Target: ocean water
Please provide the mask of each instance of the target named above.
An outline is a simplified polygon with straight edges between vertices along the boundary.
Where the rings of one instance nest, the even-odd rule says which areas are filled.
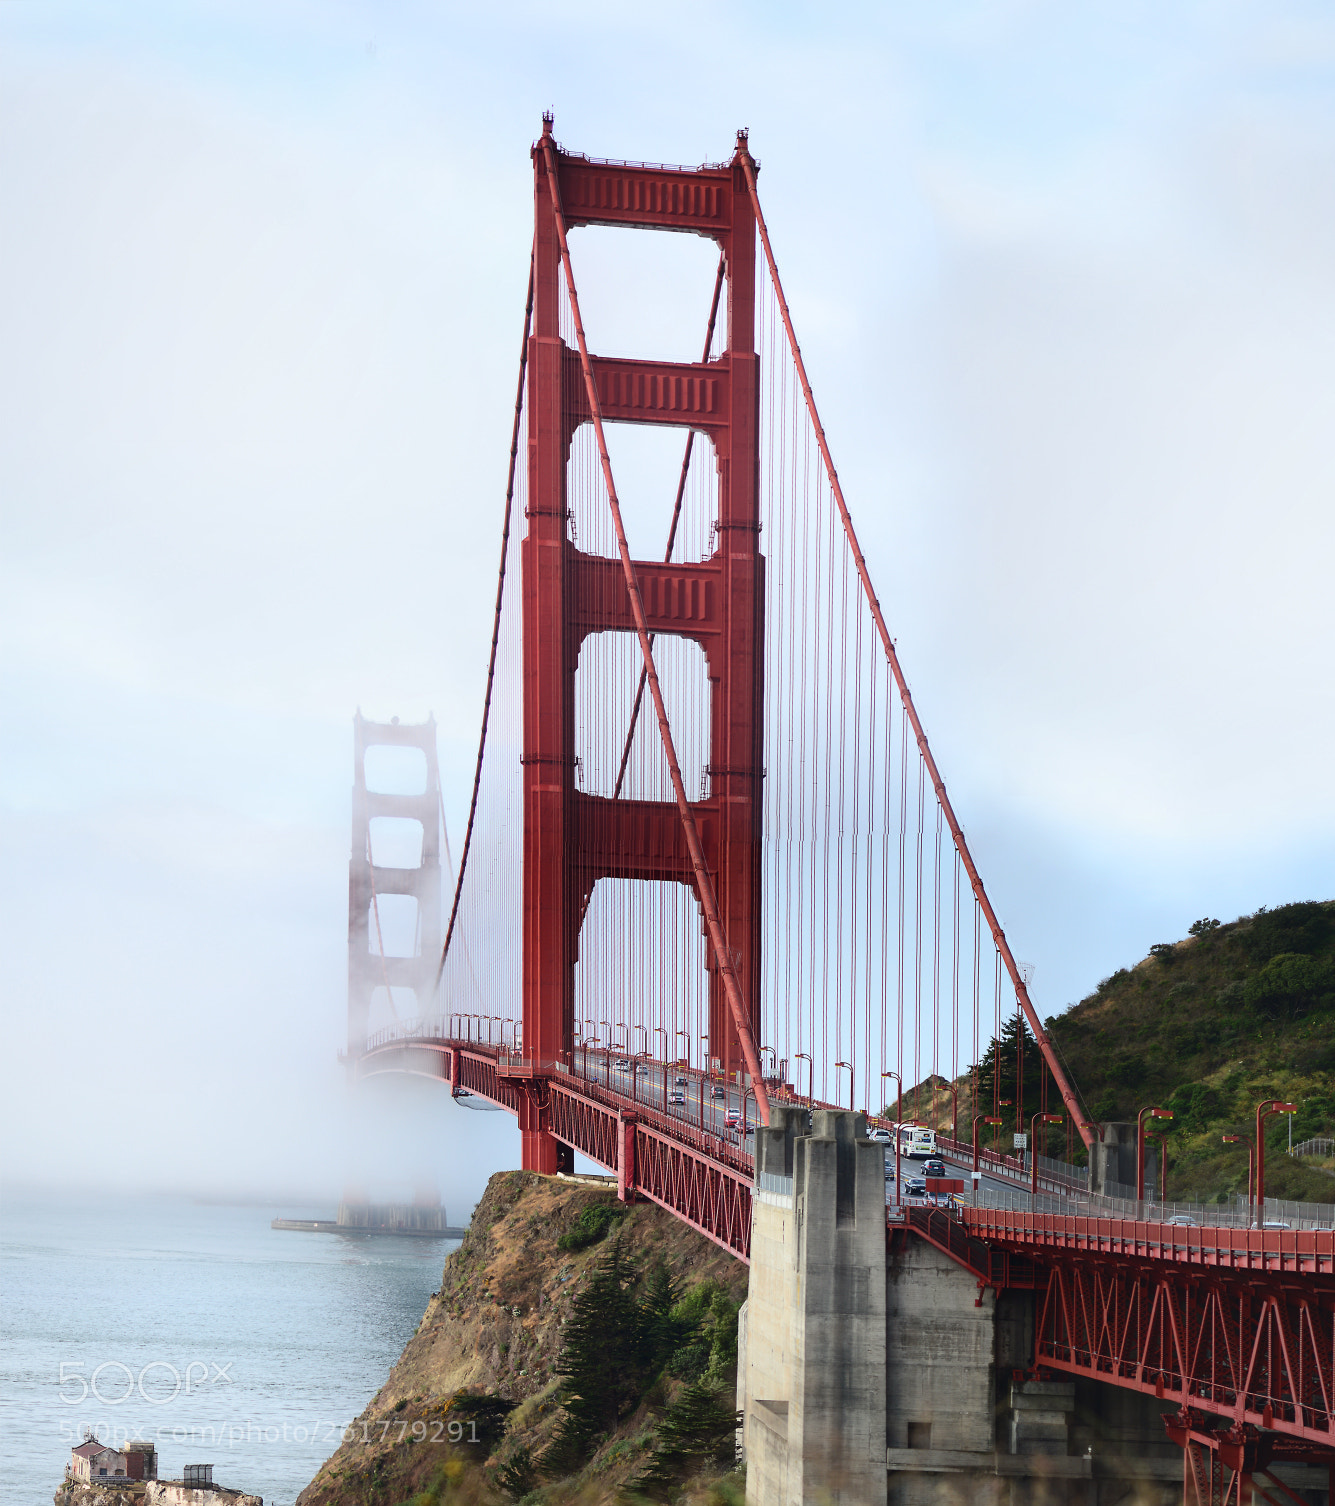
[[[359,1238],[271,1230],[272,1216],[331,1217],[330,1209],[213,1206],[177,1199],[82,1202],[6,1196],[0,1216],[0,1499],[8,1506],[49,1506],[71,1450],[90,1427],[107,1443],[138,1436],[158,1443],[160,1475],[179,1478],[186,1463],[214,1463],[214,1481],[261,1495],[267,1506],[289,1506],[336,1446],[342,1429],[376,1392],[416,1326],[454,1242],[395,1238]]]

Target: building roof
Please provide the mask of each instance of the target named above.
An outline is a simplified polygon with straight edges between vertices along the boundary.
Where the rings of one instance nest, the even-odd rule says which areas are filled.
[[[95,1439],[91,1439],[72,1449],[72,1454],[87,1459],[94,1458],[103,1453],[114,1453],[119,1452],[108,1445],[104,1445]]]

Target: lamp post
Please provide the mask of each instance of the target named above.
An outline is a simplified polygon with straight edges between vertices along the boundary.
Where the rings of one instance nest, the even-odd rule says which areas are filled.
[[[747,1094],[754,1094],[754,1085],[752,1084],[745,1089],[741,1105],[741,1123],[740,1127],[741,1145],[745,1148],[748,1131],[748,1122],[746,1110]]]
[[[667,1063],[668,1045],[669,1032],[663,1027],[654,1027],[654,1033],[663,1036],[662,1047],[662,1060],[665,1067]]]
[[[852,1112],[853,1108],[854,1084],[854,1071],[852,1063],[845,1061],[838,1061],[836,1064],[836,1073],[839,1068],[846,1068],[850,1073],[849,1096],[849,1111]]]
[[[1223,1134],[1221,1138],[1224,1144],[1245,1143],[1248,1147],[1248,1157],[1247,1201],[1249,1212],[1249,1221],[1253,1198],[1255,1159],[1255,1152],[1254,1145],[1249,1137],[1236,1134]]]
[[[678,1030],[675,1034],[676,1038],[685,1037],[686,1041],[684,1064],[689,1068],[690,1060],[690,1046],[691,1040],[689,1031],[685,1030]]]
[[[902,1117],[902,1080],[898,1072],[891,1070],[881,1072],[881,1079],[894,1078],[897,1084],[897,1095],[896,1118],[895,1128],[897,1136],[899,1122]]]
[[[902,1203],[901,1172],[901,1142],[899,1122],[902,1115],[902,1079],[897,1071],[888,1070],[882,1072],[881,1079],[892,1078],[896,1080],[898,1091],[896,1118],[893,1130],[895,1161],[895,1194],[896,1206],[900,1207]]]
[[[772,1075],[777,1077],[777,1051],[771,1046],[761,1046],[759,1049],[759,1055],[763,1057],[764,1053],[768,1052],[771,1057],[771,1067]]]
[[[584,1054],[584,1076],[587,1081],[589,1075],[588,1068],[588,1052],[591,1045],[596,1046],[600,1043],[596,1038],[592,1038],[585,1036],[581,1043]]]
[[[630,1058],[631,1078],[631,1096],[633,1101],[637,1101],[637,1074],[640,1064],[647,1058],[647,1053],[636,1053]]]
[[[631,1027],[631,1033],[638,1030],[644,1033],[644,1044],[642,1048],[642,1054],[648,1054],[648,1028],[640,1024],[636,1024]],[[628,1036],[628,1045],[629,1043],[629,1034]]]
[[[979,1133],[980,1125],[987,1124],[997,1126],[1002,1124],[1001,1116],[983,1115],[974,1115],[972,1129],[972,1147],[973,1153],[972,1168],[974,1172],[978,1172],[980,1167],[980,1138]]]
[[[1158,1142],[1160,1150],[1160,1171],[1158,1192],[1160,1205],[1167,1203],[1166,1193],[1168,1169],[1167,1142],[1167,1135],[1146,1133],[1146,1144]]]
[[[1063,1116],[1059,1114],[1040,1112],[1031,1116],[1030,1141],[1031,1179],[1031,1211],[1034,1205],[1032,1199],[1036,1199],[1038,1188],[1038,1157],[1036,1135],[1036,1128],[1039,1123],[1048,1124],[1059,1124],[1063,1122]]]
[[[952,1096],[952,1142],[958,1144],[958,1085],[952,1082],[946,1084]]]
[[[804,1052],[795,1052],[794,1059],[805,1059],[808,1063],[809,1076],[808,1089],[808,1111],[811,1111],[814,1089],[814,1068],[811,1056]]]
[[[1139,1112],[1137,1122],[1136,1183],[1136,1200],[1139,1208],[1144,1202],[1145,1142],[1145,1118],[1147,1114],[1156,1119],[1172,1120],[1174,1116],[1172,1110],[1147,1106]]]
[[[1264,1226],[1264,1119],[1276,1114],[1297,1112],[1297,1104],[1275,1100],[1264,1100],[1257,1106],[1256,1115],[1255,1146],[1255,1190],[1256,1224],[1259,1229]]]

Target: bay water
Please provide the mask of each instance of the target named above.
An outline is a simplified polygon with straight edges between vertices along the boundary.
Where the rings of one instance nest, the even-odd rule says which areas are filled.
[[[266,1506],[289,1506],[337,1445],[342,1431],[377,1391],[421,1317],[454,1242],[379,1236],[361,1237],[272,1230],[272,1217],[331,1218],[328,1208],[208,1205],[181,1198],[50,1197],[12,1193],[0,1209],[0,1499],[8,1506],[49,1506],[71,1452],[90,1427],[104,1443],[144,1438],[158,1444],[160,1477],[180,1479],[185,1464],[213,1463],[215,1481],[262,1496]]]

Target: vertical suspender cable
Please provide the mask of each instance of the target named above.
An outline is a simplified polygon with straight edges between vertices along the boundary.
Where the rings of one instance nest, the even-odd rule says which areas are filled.
[[[695,429],[689,429],[686,441],[664,556],[665,563],[670,563],[681,514],[695,437]],[[647,671],[641,667],[639,680],[632,707],[627,733],[613,792],[613,799],[619,798],[625,776],[647,679]],[[725,272],[724,260],[721,256],[718,266],[704,344],[702,363],[709,361]]]
[[[1095,1129],[1087,1120],[1074,1089],[1058,1062],[1049,1037],[1037,1013],[1002,928],[988,897],[945,788],[912,699],[865,562],[819,417],[782,286],[758,195],[753,165],[745,152],[741,157],[757,225],[781,314],[812,423],[849,546],[908,719],[974,893],[986,917],[998,951],[1010,977],[1018,1003],[1046,1057],[1069,1113],[1074,1119],[1087,1146],[1093,1145]]]

